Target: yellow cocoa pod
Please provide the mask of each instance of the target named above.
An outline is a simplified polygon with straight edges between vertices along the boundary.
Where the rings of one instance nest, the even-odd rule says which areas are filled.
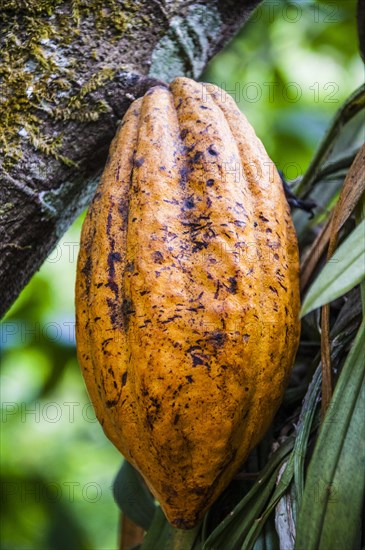
[[[83,226],[77,274],[76,294],[78,355],[88,390],[98,418],[110,440],[140,472],[171,523],[180,528],[192,528],[235,475],[252,448],[262,439],[281,401],[295,355],[299,336],[299,271],[297,241],[280,177],[249,122],[226,93],[214,85],[197,83],[187,78],[176,78],[168,88],[154,87],[130,106],[113,141],[105,170]]]

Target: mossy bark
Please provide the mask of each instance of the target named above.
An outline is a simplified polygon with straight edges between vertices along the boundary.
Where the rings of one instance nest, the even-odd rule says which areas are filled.
[[[75,218],[90,201],[118,123],[132,100],[141,95],[155,83],[181,75],[198,78],[208,61],[244,23],[260,0],[233,1],[149,0],[126,1],[120,0],[1,0],[0,7],[1,50],[0,67],[1,84],[0,93],[0,232],[1,315],[5,312]]]

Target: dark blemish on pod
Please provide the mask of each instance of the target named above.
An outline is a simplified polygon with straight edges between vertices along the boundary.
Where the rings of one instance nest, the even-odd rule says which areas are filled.
[[[161,408],[161,404],[158,399],[158,398],[151,396],[150,395],[150,399],[152,403],[152,404],[156,409],[156,411],[159,411]]]
[[[269,222],[269,220],[262,214],[260,214],[259,217],[260,220],[264,222]]]
[[[266,231],[266,233],[272,233],[272,230],[269,228],[267,228]]]
[[[189,146],[185,145],[183,146],[183,150],[185,153],[189,153],[192,152],[196,145],[196,143],[193,144]],[[191,158],[189,161],[190,162],[192,162]]]
[[[256,222],[254,222],[253,225],[255,227],[257,227],[258,223]]]
[[[122,219],[123,226],[124,228],[127,224],[128,220],[128,214],[129,206],[127,201],[123,199],[121,199],[118,206],[118,210],[121,215]]]
[[[274,255],[274,259],[277,260],[279,260],[279,255],[275,253]]]
[[[213,145],[210,145],[207,150],[210,155],[214,156],[218,156],[219,154],[219,152],[217,152]]]
[[[126,385],[127,379],[127,371],[123,373],[122,378],[122,387],[124,387]]]
[[[98,283],[94,286],[96,286],[96,288],[101,288],[99,287],[103,286],[103,283]]]
[[[201,241],[196,241],[195,240],[194,245],[192,249],[192,252],[195,253],[205,248],[205,250],[208,246],[208,243]]]
[[[165,166],[161,166],[159,167],[160,171],[166,171],[166,167]]]
[[[244,227],[246,226],[246,222],[244,221],[239,220],[235,220],[234,223],[235,226],[240,227]]]
[[[88,256],[84,265],[84,266],[81,271],[85,276],[88,279],[87,290],[89,290],[90,282],[89,280],[90,278],[92,267],[92,260],[90,256]]]
[[[193,376],[191,375],[187,375],[186,378],[189,383],[192,383],[193,381]]]
[[[153,423],[155,419],[155,416],[153,414],[149,413],[147,413],[146,418],[148,427],[149,427],[152,432],[153,429]]]
[[[209,334],[208,338],[211,343],[216,347],[222,347],[227,339],[227,335],[223,332],[219,330],[216,330]]]
[[[209,108],[203,105],[200,105],[200,108],[204,110],[209,110]]]
[[[115,262],[120,262],[121,258],[120,253],[118,252],[110,252],[108,255],[107,264],[108,262],[109,270],[109,277],[112,278],[114,277],[115,273]]]
[[[250,337],[250,335],[246,333],[247,334],[244,334],[242,338],[243,342],[245,342],[245,343],[249,341]]]
[[[191,489],[190,488],[190,492],[197,495],[204,495],[206,491],[205,490],[204,488],[200,487],[196,487]]]
[[[102,350],[104,351],[109,342],[113,340],[113,338],[109,338],[105,340],[102,343]]]
[[[126,331],[128,328],[130,316],[131,315],[135,313],[135,311],[133,307],[133,303],[131,299],[127,298],[124,298],[120,310],[124,327]]]
[[[209,187],[213,186],[215,181],[214,179],[209,179],[206,181],[206,185]]]
[[[173,424],[176,425],[178,422],[180,418],[180,414],[176,414],[174,420]]]
[[[245,214],[247,215],[246,209],[245,208],[242,203],[236,202],[236,207],[240,210]]]
[[[189,132],[190,131],[186,128],[184,129],[182,129],[180,133],[181,140],[182,139],[184,140]]]
[[[271,286],[269,286],[269,289],[274,293],[277,295],[278,295],[278,293],[277,289]]]
[[[101,319],[101,318],[99,315],[98,317],[94,317],[94,321],[97,321]]]
[[[121,169],[120,162],[118,162],[116,172],[116,181],[120,182],[119,181],[120,173],[120,167]]]
[[[200,365],[204,365],[204,360],[199,357],[200,356],[192,355],[193,365],[194,367]]]
[[[177,397],[176,396],[181,390],[183,386],[181,385],[183,384],[179,384],[178,388],[175,391],[174,389],[173,396],[173,397]],[[174,407],[174,404],[173,405]]]
[[[179,174],[180,172],[180,182],[179,182],[181,187],[184,188],[186,187],[187,180],[190,173],[190,169],[186,166],[184,166],[180,169]]]
[[[281,243],[279,241],[273,242],[271,242],[268,238],[266,241],[269,248],[273,250],[277,249],[281,247]]]
[[[180,315],[175,315],[171,317],[170,317],[167,319],[163,321],[161,321],[161,324],[166,324],[171,322],[178,318],[182,318],[182,316]]]
[[[126,272],[133,272],[134,270],[134,261],[131,261],[127,263],[125,269]]]
[[[143,165],[144,161],[145,161],[144,157],[142,157],[138,159],[134,159],[134,165],[138,168]]]
[[[116,399],[112,400],[107,400],[105,403],[107,408],[109,408],[113,407],[118,404],[119,399]]]
[[[201,158],[202,156],[203,158],[203,152],[199,151],[197,151],[194,156],[192,160],[193,164],[194,163],[198,162]]]
[[[226,365],[221,365],[220,368],[224,370],[227,370],[228,368],[228,366]]]
[[[216,290],[214,295],[214,299],[217,299],[218,297],[221,284],[219,280],[216,285]]]
[[[107,235],[110,235],[110,231],[112,222],[112,213],[110,208],[107,219],[107,228],[106,226]]]
[[[229,277],[228,280],[230,284],[229,288],[228,286],[228,291],[233,294],[235,294],[237,293],[237,289],[238,285],[237,280],[235,277]]]
[[[184,200],[184,207],[188,209],[192,209],[195,206],[194,199],[192,196]]]
[[[145,291],[140,291],[140,295],[143,296],[150,292],[151,291],[143,290]]]
[[[163,255],[160,251],[156,251],[152,253],[152,256],[154,263],[161,264],[162,264],[164,259]]]
[[[93,204],[98,201],[101,197],[101,192],[99,191],[97,192],[96,192],[92,200],[92,204]]]

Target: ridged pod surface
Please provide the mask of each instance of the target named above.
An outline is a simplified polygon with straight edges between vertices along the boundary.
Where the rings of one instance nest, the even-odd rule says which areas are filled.
[[[154,87],[130,106],[113,141],[105,170],[83,226],[76,284],[77,344],[79,361],[96,414],[110,440],[140,472],[171,523],[180,528],[192,528],[233,477],[249,453],[265,433],[281,401],[295,355],[299,336],[299,272],[297,242],[281,179],[250,124],[225,92],[210,84],[197,83],[187,78],[176,78],[168,88]]]

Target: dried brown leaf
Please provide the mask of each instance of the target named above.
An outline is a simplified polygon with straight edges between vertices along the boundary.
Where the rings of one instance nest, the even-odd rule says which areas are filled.
[[[327,261],[331,258],[337,246],[338,234],[341,228],[355,209],[365,190],[365,145],[363,145],[356,156],[354,161],[350,168],[345,180],[339,199],[334,209],[329,227],[326,232],[326,239],[329,235],[329,243],[327,255]],[[333,392],[333,387],[331,363],[330,334],[330,323],[329,319],[330,309],[330,305],[326,304],[322,308],[321,323],[321,348],[322,370],[322,420],[328,408]]]

